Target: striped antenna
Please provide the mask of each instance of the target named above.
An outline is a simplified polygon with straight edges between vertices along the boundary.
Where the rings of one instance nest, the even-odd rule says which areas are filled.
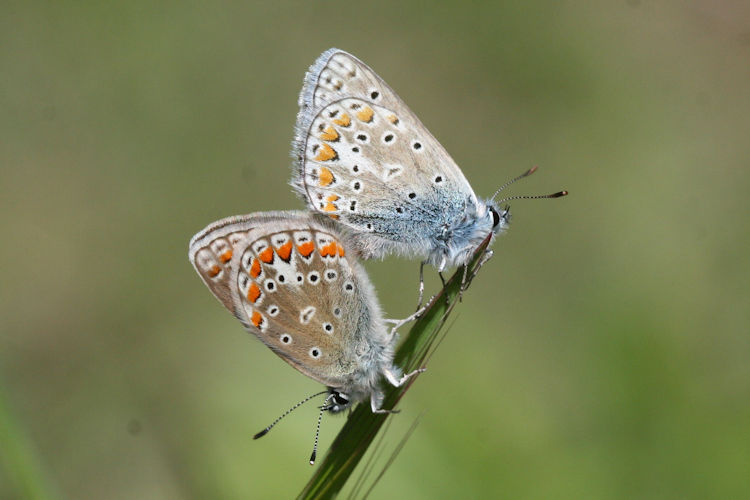
[[[532,174],[537,170],[538,166],[534,166],[522,174],[508,181],[499,188],[497,190],[489,200],[492,200],[502,191],[515,182]]]
[[[504,202],[519,199],[536,199],[553,198],[557,198],[562,197],[568,195],[568,191],[565,190],[546,195],[532,195],[534,196],[524,195],[508,197],[498,201],[497,204],[500,205]]]
[[[335,393],[331,393],[325,400],[323,405],[320,408],[319,416],[318,417],[313,450],[309,461],[310,465],[314,465],[316,459],[319,435],[323,412],[329,409],[328,403],[335,395]]]
[[[495,202],[498,206],[507,201],[519,199],[534,199],[553,198],[557,198],[568,195],[568,191],[563,190],[553,194],[545,195],[526,196],[526,195],[508,197]],[[522,174],[510,180],[501,186],[493,195],[490,199],[493,200],[502,191],[515,182],[532,174],[539,168],[535,166]]]
[[[311,399],[320,395],[328,393],[327,390],[312,395],[304,399],[293,406],[276,419],[275,421],[263,430],[254,435],[252,439],[257,439],[263,436],[269,432],[278,422],[297,408]],[[327,397],[326,401],[329,399]]]

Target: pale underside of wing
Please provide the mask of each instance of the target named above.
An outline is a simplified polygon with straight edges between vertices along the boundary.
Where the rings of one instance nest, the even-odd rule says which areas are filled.
[[[296,369],[327,386],[339,387],[347,383],[350,375],[358,367],[354,353],[361,345],[363,332],[372,327],[373,313],[363,295],[363,278],[349,261],[336,230],[313,221],[307,214],[296,218],[261,223],[251,220],[219,226],[207,235],[194,252],[196,268],[213,293],[242,321],[246,328]],[[227,256],[224,240],[228,243],[231,238],[234,242],[229,260],[221,263]],[[218,263],[207,257],[207,252],[218,256]],[[244,232],[244,237],[234,236]]]
[[[331,50],[322,55],[308,73],[300,99],[301,111],[298,118],[295,148],[298,164],[294,184],[312,209],[328,215],[359,231],[394,240],[435,237],[445,224],[455,220],[477,203],[474,193],[460,170],[445,150],[387,84],[362,62],[345,52]]]

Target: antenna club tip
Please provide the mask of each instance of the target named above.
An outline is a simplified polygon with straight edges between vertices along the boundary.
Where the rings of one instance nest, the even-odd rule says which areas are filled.
[[[255,440],[258,439],[266,434],[269,430],[270,429],[264,429],[253,436],[254,441]]]
[[[538,167],[539,166],[535,165],[530,169],[529,169],[526,175],[530,175],[537,171]]]
[[[566,190],[563,190],[558,193],[558,197],[566,196],[570,193]]]
[[[311,456],[309,462],[311,466],[314,465],[316,457],[316,452],[314,451]]]

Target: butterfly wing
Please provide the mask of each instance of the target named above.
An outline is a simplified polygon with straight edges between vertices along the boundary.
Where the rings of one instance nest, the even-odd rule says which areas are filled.
[[[342,387],[357,367],[356,353],[364,333],[382,322],[377,306],[366,293],[370,282],[359,266],[345,251],[339,234],[329,223],[317,221],[314,217],[302,212],[268,212],[228,218],[211,224],[191,240],[189,256],[198,273],[217,298],[241,321],[246,328],[297,370],[330,387]]]
[[[445,150],[397,95],[373,70],[352,55],[337,49],[331,49],[320,56],[308,73],[302,90],[293,151],[297,162],[293,184],[311,209],[331,216],[355,231],[361,240],[363,234],[389,241],[419,247],[427,245],[425,241],[438,237],[442,228],[462,217],[467,208],[477,205],[476,196],[459,168]],[[379,250],[372,243],[369,248],[357,248],[367,257],[387,252],[388,243],[383,242]]]

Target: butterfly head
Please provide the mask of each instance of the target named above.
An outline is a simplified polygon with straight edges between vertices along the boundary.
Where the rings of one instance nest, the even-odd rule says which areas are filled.
[[[352,405],[352,402],[347,395],[336,390],[331,388],[329,391],[329,395],[326,399],[326,404],[322,408],[322,409],[331,413],[338,413],[348,408]]]
[[[510,207],[507,205],[502,208],[497,207],[491,203],[487,205],[487,213],[492,219],[492,230],[493,234],[497,234],[507,228],[509,224],[511,216],[509,211]]]

